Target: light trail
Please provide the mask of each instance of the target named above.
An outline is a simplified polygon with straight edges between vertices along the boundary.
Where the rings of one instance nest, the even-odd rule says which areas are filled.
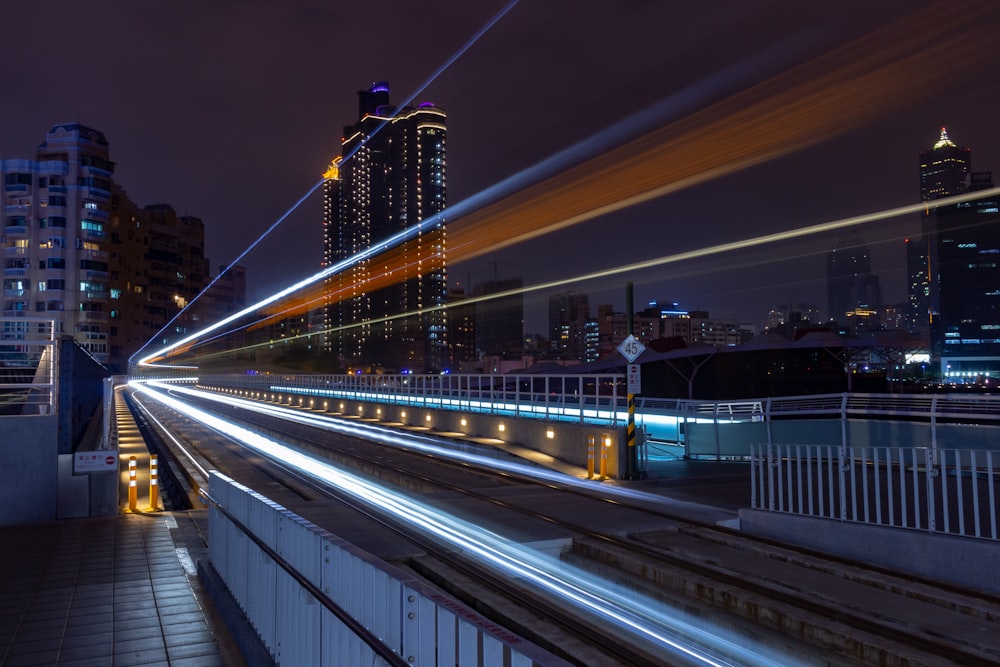
[[[913,103],[935,90],[954,85],[966,68],[992,39],[997,6],[987,3],[972,5],[945,4],[924,10],[719,102],[514,192],[492,189],[426,220],[372,248],[300,283],[304,287],[419,236],[426,227],[438,224],[441,215],[449,220],[449,262],[460,262],[717,178],[814,144]],[[139,363],[154,361],[217,329],[209,328],[162,349]],[[583,281],[670,262],[653,260],[583,276]],[[726,252],[744,241],[681,254],[668,261],[699,258],[710,252]],[[405,265],[387,264],[378,282],[405,275]],[[568,285],[574,278],[539,284],[535,290]],[[803,235],[792,231],[762,237],[775,240]],[[285,289],[281,297],[264,300],[257,307],[273,304],[291,293]],[[826,228],[832,229],[870,221],[859,215],[854,222]],[[515,177],[504,182],[509,189],[522,182]],[[253,312],[252,306],[240,315]]]
[[[810,236],[913,214],[932,209],[1000,195],[1000,186],[931,201],[917,203],[816,224],[795,229],[772,233],[644,260],[637,262],[522,287],[469,298],[423,310],[425,312],[465,306],[477,303],[603,279],[683,262]],[[284,338],[281,342],[297,340],[328,333],[333,333],[364,325],[371,325],[411,316],[415,313],[402,313],[396,315],[369,320],[359,324],[316,330],[306,334]],[[268,346],[273,342],[264,342],[200,356],[206,358]],[[270,318],[290,313],[278,312],[270,314]]]
[[[518,4],[519,0],[510,0],[492,17],[443,64],[399,105],[389,116],[387,120],[378,125],[372,133],[361,142],[343,160],[349,159],[376,134],[409,103],[452,65]],[[226,271],[221,272],[212,281],[136,352],[129,357],[129,364],[200,298],[235,265],[255,248],[322,186],[324,180],[320,179],[290,208],[241,253],[232,261],[227,264]],[[148,365],[153,357],[158,356],[154,354],[138,360],[139,365]],[[204,332],[211,332],[207,328]],[[378,244],[380,250],[382,245]]]
[[[156,418],[143,402],[137,396],[133,396],[134,400],[144,414],[158,426],[160,433],[168,437],[171,441],[176,449],[179,450],[198,471],[202,475],[202,484],[207,484],[209,477],[209,471],[203,467],[190,451],[186,448],[160,420]]]
[[[664,657],[678,655],[703,665],[722,667],[729,665],[789,666],[797,663],[787,656],[747,649],[741,640],[719,629],[696,626],[684,620],[683,614],[638,594],[611,586],[604,580],[550,557],[384,486],[358,478],[330,464],[178,400],[164,392],[183,390],[173,385],[132,382],[136,389],[176,411],[225,435],[266,456],[350,495],[380,512],[386,512],[413,526],[418,526],[427,537],[475,557],[479,564],[502,578],[520,580],[595,617],[601,624],[610,624],[646,645],[657,647]],[[407,437],[396,431],[394,437],[399,439]]]

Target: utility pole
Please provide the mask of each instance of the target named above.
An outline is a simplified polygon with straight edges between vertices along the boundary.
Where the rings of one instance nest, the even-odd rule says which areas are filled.
[[[627,462],[626,478],[630,480],[639,480],[638,463],[638,456],[636,444],[635,423],[635,398],[636,388],[633,378],[638,376],[638,365],[633,363],[641,353],[644,347],[634,336],[634,319],[633,284],[630,280],[626,285],[626,301],[627,335],[626,341],[630,346],[630,352],[635,352],[634,356],[630,353],[623,351],[629,363],[627,376],[628,380],[627,397],[627,446],[626,450]]]

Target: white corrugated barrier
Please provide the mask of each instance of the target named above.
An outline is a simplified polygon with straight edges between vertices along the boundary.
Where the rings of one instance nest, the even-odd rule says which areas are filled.
[[[211,562],[278,665],[385,665],[515,667],[568,664],[485,618],[448,595],[331,534],[254,491],[217,472],[211,472],[209,487],[210,512],[209,545]]]

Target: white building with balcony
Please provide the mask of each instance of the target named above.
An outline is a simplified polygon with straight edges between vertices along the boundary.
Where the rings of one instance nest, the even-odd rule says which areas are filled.
[[[114,168],[114,163],[109,160],[109,143],[101,132],[77,123],[54,125],[31,159],[0,160],[0,258],[3,274],[2,318],[45,318],[54,320],[57,335],[70,334],[100,361],[107,361],[108,351],[109,290],[107,252],[108,233],[107,224]]]

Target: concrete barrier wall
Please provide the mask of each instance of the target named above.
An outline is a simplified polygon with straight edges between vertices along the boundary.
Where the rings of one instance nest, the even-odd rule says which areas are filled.
[[[1000,579],[996,575],[997,542],[955,537],[921,531],[875,526],[857,523],[742,508],[739,512],[739,529],[747,533],[769,538],[889,569],[943,582],[1000,595]]]
[[[325,409],[329,412],[424,428],[440,434],[459,433],[468,436],[500,440],[533,449],[576,466],[587,468],[588,440],[592,435],[598,445],[607,441],[608,458],[607,465],[609,477],[623,477],[626,458],[621,452],[626,436],[624,424],[619,428],[602,427],[572,422],[565,422],[408,406],[380,404],[346,399],[312,399],[295,395],[285,399],[285,405],[309,407],[311,399],[313,409]],[[595,453],[595,468],[599,468],[599,453]]]
[[[695,456],[714,456],[718,450],[721,456],[748,456],[750,444],[768,443],[767,425],[763,422],[687,424],[687,454]],[[889,446],[914,447],[930,447],[932,442],[932,426],[928,422],[849,419],[846,424],[847,445],[856,447]],[[842,422],[838,419],[818,419],[775,420],[771,422],[771,442],[778,444],[802,444],[840,446],[843,440]],[[991,425],[975,424],[946,424],[936,424],[937,447],[947,449],[970,449],[1000,451],[1000,428]]]
[[[58,428],[56,415],[0,416],[0,498],[0,525],[19,525],[55,521],[57,513],[58,483]]]

